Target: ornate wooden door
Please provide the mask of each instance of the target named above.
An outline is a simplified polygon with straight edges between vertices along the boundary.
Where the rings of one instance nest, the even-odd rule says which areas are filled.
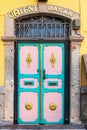
[[[45,44],[47,43],[42,44],[36,43],[37,44],[23,43],[19,43],[18,46],[18,123],[21,124],[63,124],[64,122],[64,63],[64,44],[62,43],[58,44],[56,43]]]

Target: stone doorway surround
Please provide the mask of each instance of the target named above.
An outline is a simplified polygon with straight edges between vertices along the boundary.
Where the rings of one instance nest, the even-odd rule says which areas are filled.
[[[25,15],[17,12],[17,9],[13,10],[13,14],[12,15],[12,11],[7,13],[5,16],[5,33],[3,37],[2,35],[2,40],[4,41],[5,49],[5,86],[1,87],[0,88],[0,97],[2,96],[2,97],[0,101],[0,113],[2,113],[0,119],[0,121],[8,121],[12,123],[13,125],[14,116],[13,118],[14,112],[13,110],[14,106],[14,61],[14,51],[15,53],[14,46],[14,41],[17,40],[14,31],[15,33],[15,19],[19,18],[24,17],[27,15],[39,14],[44,13],[62,17],[71,19],[71,26],[74,19],[80,19],[79,14],[71,10],[62,7],[51,5],[47,5],[46,3],[38,3],[38,5],[31,5],[34,6],[35,10],[27,13]],[[70,43],[71,49],[70,47],[71,56],[70,75],[71,73],[70,86],[70,123],[74,123],[75,122],[79,123],[80,121],[80,46],[83,39],[83,38],[80,33],[80,30],[77,31],[77,32],[72,29],[72,26],[71,28],[71,36],[69,37]],[[47,11],[48,6],[49,6],[49,9]],[[59,12],[57,11],[60,10]],[[68,11],[69,13],[66,12]],[[10,14],[10,18],[9,16]],[[3,96],[1,95],[5,95]]]

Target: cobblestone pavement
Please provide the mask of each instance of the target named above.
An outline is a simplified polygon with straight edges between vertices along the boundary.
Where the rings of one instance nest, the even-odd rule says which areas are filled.
[[[87,130],[87,125],[0,125],[0,130],[8,130],[6,129],[11,130],[19,130],[23,129],[24,130],[29,130],[27,129],[32,130],[48,130],[46,129],[51,130],[63,130],[61,129],[66,130],[73,130],[71,129],[78,130]]]

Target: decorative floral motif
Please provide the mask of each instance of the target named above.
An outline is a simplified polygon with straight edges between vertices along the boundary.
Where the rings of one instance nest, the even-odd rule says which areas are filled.
[[[54,53],[52,53],[51,56],[50,61],[52,68],[54,68],[56,61],[56,59]]]
[[[31,58],[30,54],[28,54],[26,59],[27,65],[29,68],[31,63],[32,62],[32,58]]]

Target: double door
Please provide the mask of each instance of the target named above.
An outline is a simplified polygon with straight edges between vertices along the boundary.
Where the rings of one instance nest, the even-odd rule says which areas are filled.
[[[64,74],[64,60],[65,62],[64,55],[64,43],[48,43],[50,44],[45,43],[41,44],[42,43],[18,43],[18,123],[21,124],[64,124]]]

